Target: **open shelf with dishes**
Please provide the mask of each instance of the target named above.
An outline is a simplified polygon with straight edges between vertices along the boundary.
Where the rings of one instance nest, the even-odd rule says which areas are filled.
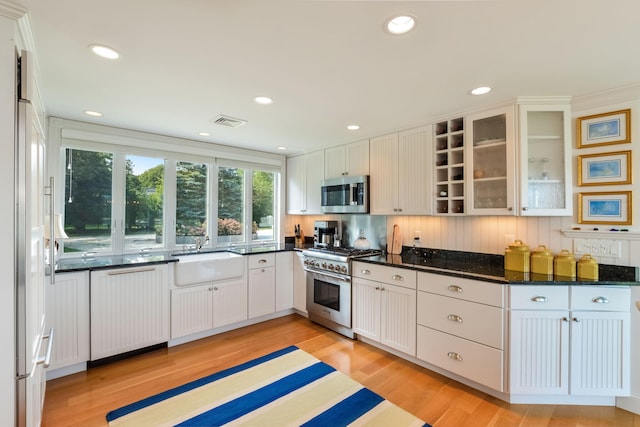
[[[435,166],[434,171],[435,215],[460,215],[465,213],[465,174],[464,170],[465,158],[465,144],[464,117],[438,122],[434,126],[434,158]]]

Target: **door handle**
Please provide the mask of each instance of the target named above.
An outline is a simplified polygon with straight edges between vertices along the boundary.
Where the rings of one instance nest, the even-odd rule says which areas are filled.
[[[42,336],[42,341],[48,340],[47,351],[46,349],[45,355],[40,357],[36,360],[36,364],[42,364],[44,368],[48,368],[50,366],[51,360],[52,351],[54,339],[54,328],[51,328],[48,334]]]

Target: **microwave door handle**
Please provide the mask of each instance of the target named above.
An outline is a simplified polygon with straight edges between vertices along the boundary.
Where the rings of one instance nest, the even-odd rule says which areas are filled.
[[[351,198],[350,205],[357,205],[358,199],[358,185],[357,183],[353,183],[352,185],[351,183]]]

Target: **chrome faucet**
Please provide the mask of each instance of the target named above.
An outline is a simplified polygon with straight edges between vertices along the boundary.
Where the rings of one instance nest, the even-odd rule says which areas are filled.
[[[195,240],[195,248],[197,252],[200,252],[202,248],[203,245],[207,243],[210,239],[209,240],[209,236],[204,236],[204,238],[198,237]]]

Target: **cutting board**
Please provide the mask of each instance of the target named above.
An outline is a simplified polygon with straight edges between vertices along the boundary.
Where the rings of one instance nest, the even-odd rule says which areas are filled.
[[[400,232],[398,224],[394,224],[393,229],[392,238],[390,246],[391,247],[390,252],[392,254],[401,254],[402,250],[402,240],[403,242],[402,236]]]

